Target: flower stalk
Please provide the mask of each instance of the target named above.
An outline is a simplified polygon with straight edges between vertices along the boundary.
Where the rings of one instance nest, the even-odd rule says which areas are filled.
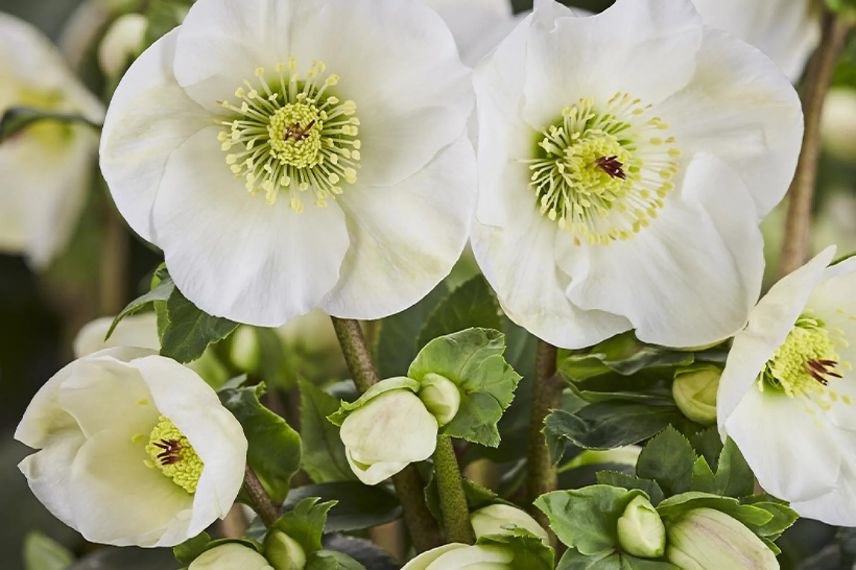
[[[270,528],[278,519],[280,515],[280,510],[273,502],[265,490],[257,475],[251,467],[247,465],[245,473],[245,479],[244,486],[250,501],[250,505],[256,512],[262,520],[266,527]]]
[[[826,96],[830,87],[839,57],[853,28],[853,21],[828,11],[824,15],[821,42],[810,62],[803,82],[802,93],[805,121],[804,140],[795,176],[790,189],[784,241],[779,271],[782,277],[802,266],[809,258],[813,200],[817,184],[819,160],[821,147],[821,122]]]
[[[410,465],[391,478],[402,506],[406,526],[415,548],[421,552],[441,544],[439,529],[424,500],[424,485],[414,465]],[[359,391],[364,392],[371,386],[380,380],[359,322],[355,320],[331,317],[343,354],[354,381]]]
[[[438,439],[437,447],[434,456],[434,464],[443,523],[446,533],[446,542],[473,544],[475,538],[463,485],[463,481],[454,448],[450,437],[441,435]]]
[[[557,489],[557,470],[550,456],[543,433],[544,421],[550,410],[559,407],[562,388],[556,372],[557,347],[539,339],[536,357],[536,374],[533,389],[533,397],[528,439],[527,476],[527,489],[530,503],[543,494]],[[545,515],[539,510],[533,508],[532,514],[544,528],[549,528],[549,523]]]

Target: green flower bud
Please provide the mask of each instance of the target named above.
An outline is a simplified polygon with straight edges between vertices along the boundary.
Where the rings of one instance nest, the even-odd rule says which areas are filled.
[[[265,555],[273,566],[274,570],[302,570],[306,564],[306,556],[303,548],[299,543],[282,531],[272,530],[265,541]]]
[[[428,372],[422,380],[419,392],[419,397],[428,409],[436,418],[439,426],[447,425],[455,416],[459,410],[461,399],[460,391],[455,383],[440,375]]]
[[[713,365],[701,365],[685,369],[676,373],[672,389],[674,399],[678,407],[686,417],[702,425],[712,425],[716,423],[716,401],[719,382],[723,369]]]
[[[115,79],[121,76],[131,62],[143,51],[145,36],[148,25],[148,21],[146,17],[140,14],[130,13],[121,16],[114,21],[105,34],[98,48],[98,60],[101,70],[107,77]]]
[[[243,570],[274,570],[263,556],[250,547],[237,543],[227,543],[206,551],[198,557],[189,565],[188,570],[222,570],[228,568],[239,568]]]
[[[716,569],[741,570],[772,570],[780,568],[775,555],[752,531],[735,519],[720,511],[708,508],[692,509],[668,527],[669,544],[665,554],[668,561],[683,569],[690,570],[712,570]]]
[[[636,496],[627,506],[622,516],[618,519],[617,528],[619,543],[622,549],[632,555],[644,558],[657,558],[663,556],[666,545],[666,531],[663,523],[658,513],[649,500],[642,496]]]
[[[549,539],[546,531],[539,525],[537,521],[523,510],[505,504],[493,504],[475,511],[471,513],[470,518],[473,529],[477,538],[484,536],[500,534],[509,534],[511,528],[516,527],[530,532],[541,539],[545,544],[549,544]]]
[[[261,350],[259,344],[256,332],[252,327],[246,326],[240,326],[231,337],[231,341],[229,357],[233,365],[243,372],[254,372],[259,368]]]

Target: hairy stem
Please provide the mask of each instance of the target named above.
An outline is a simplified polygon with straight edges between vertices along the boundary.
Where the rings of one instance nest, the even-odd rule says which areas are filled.
[[[99,293],[100,309],[103,315],[115,315],[123,308],[126,301],[125,297],[128,280],[128,266],[127,262],[129,245],[129,238],[122,219],[114,207],[111,201],[107,198],[104,205],[104,231],[102,245],[102,262],[100,267],[99,286]]]
[[[826,96],[830,87],[838,59],[854,24],[847,19],[837,17],[831,11],[824,14],[822,40],[809,64],[801,93],[805,117],[805,130],[802,149],[795,176],[789,191],[789,200],[783,247],[779,270],[781,277],[793,271],[806,262],[810,254],[813,199],[817,183],[818,167],[821,145],[821,120]]]
[[[244,486],[250,501],[250,505],[256,512],[262,520],[266,527],[271,527],[278,519],[280,515],[280,509],[273,502],[265,490],[261,482],[251,467],[247,465],[245,472]]]
[[[411,465],[392,477],[393,484],[402,506],[405,523],[414,546],[420,553],[441,544],[440,532],[436,522],[424,502],[424,484],[415,466]],[[344,356],[359,392],[364,392],[372,385],[380,380],[359,322],[354,320],[332,317],[332,322]]]
[[[556,374],[557,348],[543,341],[539,341],[536,357],[536,372],[533,388],[533,397],[529,430],[527,468],[527,488],[530,505],[538,496],[557,489],[557,470],[551,459],[543,433],[544,421],[550,410],[560,407],[562,385]],[[545,529],[549,529],[546,517],[541,511],[532,506],[531,513]]]
[[[447,436],[439,436],[434,456],[434,465],[443,523],[446,533],[446,541],[471,544],[476,540],[469,516],[469,510],[464,490],[462,477],[451,438]]]

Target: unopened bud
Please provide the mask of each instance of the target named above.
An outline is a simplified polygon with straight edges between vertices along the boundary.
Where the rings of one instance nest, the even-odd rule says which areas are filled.
[[[510,533],[513,527],[525,530],[540,538],[545,544],[549,544],[549,539],[546,532],[533,517],[522,510],[505,504],[493,504],[471,512],[470,519],[476,538],[484,536]]]
[[[436,418],[439,426],[445,425],[452,421],[459,409],[461,400],[460,392],[456,384],[443,376],[433,373],[427,373],[422,381],[419,393],[419,397],[428,409]]]
[[[644,558],[658,558],[664,554],[666,543],[666,532],[665,527],[658,513],[649,500],[642,496],[636,496],[627,506],[622,516],[618,519],[617,528],[619,543],[622,549],[632,555]]]
[[[676,373],[672,389],[673,397],[678,407],[687,418],[703,425],[712,425],[716,423],[716,405],[719,382],[722,372],[721,368],[713,365],[700,365],[680,371]]]
[[[259,344],[256,332],[252,327],[246,326],[240,326],[234,333],[231,338],[229,357],[233,365],[243,372],[250,373],[257,371],[260,361],[261,350]]]
[[[195,559],[189,566],[187,570],[222,570],[228,568],[239,568],[243,570],[274,570],[263,556],[251,548],[239,543],[227,543],[206,551]]]
[[[689,511],[668,528],[668,536],[669,544],[665,554],[668,561],[680,568],[744,570],[772,570],[780,568],[775,555],[754,533],[737,520],[720,511],[708,508],[700,508]]]
[[[125,71],[127,67],[143,50],[145,35],[148,25],[147,18],[140,14],[131,13],[118,17],[109,28],[98,47],[98,60],[102,71],[107,77],[117,78]]]
[[[306,565],[306,556],[303,548],[299,543],[282,531],[272,530],[265,541],[265,554],[275,570],[302,570]]]

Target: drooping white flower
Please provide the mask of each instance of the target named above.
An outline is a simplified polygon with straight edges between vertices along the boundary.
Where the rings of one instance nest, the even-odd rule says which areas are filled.
[[[473,105],[468,70],[459,60],[453,37],[439,16],[418,0],[200,0],[193,5],[183,24],[152,45],[128,70],[111,103],[102,137],[101,166],[119,210],[136,232],[164,250],[170,273],[180,290],[204,311],[254,325],[277,326],[316,307],[340,317],[375,319],[401,310],[419,300],[448,273],[464,247],[474,198],[474,158],[465,128]]]
[[[91,541],[113,545],[172,546],[194,536],[230,510],[241,486],[248,444],[239,423],[221,404],[216,394],[196,373],[174,361],[142,349],[114,348],[78,359],[59,371],[35,395],[15,433],[15,438],[38,451],[25,458],[19,465],[35,495],[54,515]]]
[[[726,31],[762,50],[795,82],[799,79],[806,63],[819,42],[821,9],[811,0],[693,0],[706,24]]]
[[[717,399],[719,428],[723,437],[731,437],[740,449],[764,490],[789,502],[800,515],[836,525],[856,526],[856,462],[853,451],[856,440],[856,375],[852,369],[856,357],[856,258],[828,267],[836,248],[829,248],[808,263],[773,286],[752,312],[747,328],[735,337],[721,380]]]
[[[71,235],[83,206],[91,177],[97,145],[97,135],[89,125],[41,121],[22,130],[0,145],[0,252],[24,254],[34,267],[43,268],[63,249]],[[103,107],[82,85],[72,73],[53,44],[29,23],[0,12],[0,115],[14,107],[26,107],[54,113],[79,114],[94,122],[101,122]]]
[[[763,261],[759,220],[784,196],[793,173],[801,142],[802,116],[798,96],[777,67],[757,50],[722,32],[704,27],[690,0],[619,0],[602,14],[580,18],[553,0],[539,0],[533,14],[518,26],[482,64],[475,79],[479,121],[479,194],[472,248],[509,317],[541,338],[561,347],[582,348],[632,328],[643,342],[680,347],[706,345],[725,338],[741,328],[760,291]]]
[[[457,0],[423,0],[431,7],[438,12],[447,24],[455,37],[463,62],[472,67],[497,46],[502,39],[511,31],[518,21],[513,14],[510,0],[468,0],[464,2]]]

